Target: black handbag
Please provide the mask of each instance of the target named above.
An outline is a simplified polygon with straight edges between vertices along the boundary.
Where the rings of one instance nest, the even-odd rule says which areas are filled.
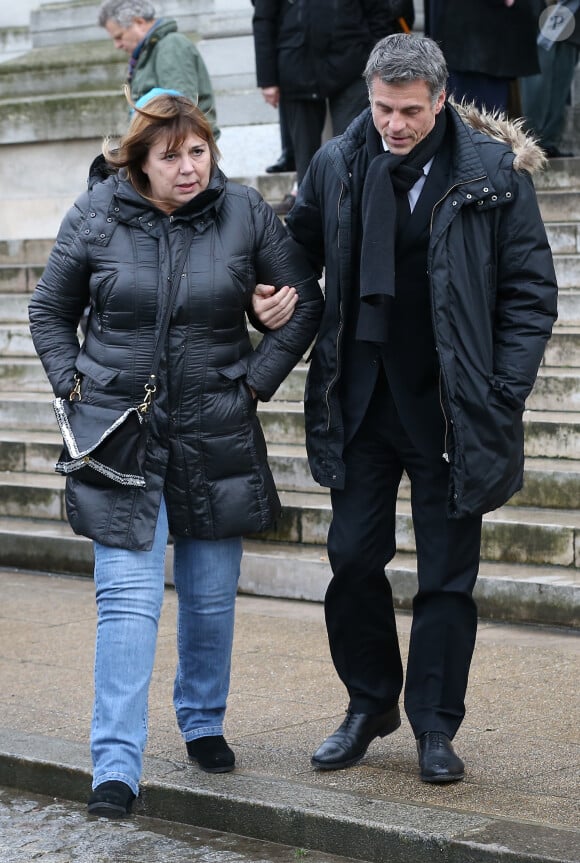
[[[174,278],[158,335],[149,378],[144,386],[145,396],[141,404],[122,411],[83,402],[81,388],[82,378],[78,371],[74,377],[75,385],[67,399],[58,397],[53,400],[53,406],[64,444],[63,449],[55,467],[57,473],[67,476],[72,475],[93,486],[111,488],[120,486],[142,488],[146,485],[144,472],[147,445],[149,413],[156,389],[157,372],[174,302],[191,241],[185,244]]]
[[[64,443],[63,449],[55,468],[56,472],[66,476],[74,473],[80,479],[92,485],[104,487],[124,486],[131,487],[145,487],[144,468],[147,438],[147,416],[137,407],[130,408],[120,415],[116,410],[69,399],[54,398],[53,405]]]

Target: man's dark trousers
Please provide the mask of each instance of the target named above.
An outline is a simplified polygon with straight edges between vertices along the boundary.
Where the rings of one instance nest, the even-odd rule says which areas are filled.
[[[345,451],[346,489],[332,492],[333,518],[327,545],[333,573],[324,604],[331,654],[338,673],[348,691],[353,712],[376,713],[386,710],[398,702],[403,683],[403,671],[390,586],[383,569],[395,554],[396,502],[398,488],[404,469],[411,481],[411,499],[417,551],[419,588],[413,602],[413,615],[405,689],[405,709],[416,738],[425,731],[441,731],[453,738],[464,716],[464,700],[477,626],[477,610],[471,595],[479,567],[481,518],[451,519],[447,516],[448,465],[440,455],[421,453],[409,438],[402,424],[384,374],[381,370],[365,419]]]

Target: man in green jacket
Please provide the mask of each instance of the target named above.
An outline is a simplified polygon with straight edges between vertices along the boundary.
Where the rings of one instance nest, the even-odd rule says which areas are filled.
[[[219,136],[216,120],[215,100],[209,75],[203,59],[192,41],[178,31],[176,20],[155,17],[155,10],[150,0],[104,0],[99,9],[98,23],[107,30],[117,48],[130,55],[127,79],[133,101],[137,101],[144,94],[157,87],[176,90],[195,101],[211,123],[215,138]]]

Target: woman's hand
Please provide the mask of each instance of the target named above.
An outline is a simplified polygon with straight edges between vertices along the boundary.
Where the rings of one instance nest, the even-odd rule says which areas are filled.
[[[276,291],[275,287],[271,285],[257,284],[252,297],[252,304],[253,312],[262,324],[269,329],[275,330],[280,328],[289,321],[293,314],[298,300],[298,294],[294,287],[285,286]]]

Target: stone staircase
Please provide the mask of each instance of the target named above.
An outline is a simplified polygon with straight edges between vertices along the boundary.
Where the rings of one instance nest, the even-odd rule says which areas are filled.
[[[555,257],[560,290],[559,318],[526,410],[526,479],[524,489],[507,505],[484,518],[481,573],[477,589],[480,615],[490,618],[571,626],[580,626],[580,196],[580,159],[555,162],[538,183],[540,202]],[[63,480],[52,471],[60,446],[50,402],[51,394],[30,339],[27,322],[27,302],[45,262],[52,240],[8,240],[0,243],[0,555],[0,566],[88,575],[92,570],[92,549],[89,541],[73,535],[64,518]],[[298,365],[271,402],[260,407],[272,465],[285,510],[274,531],[246,540],[241,589],[252,593],[318,601],[323,598],[330,571],[324,546],[331,513],[328,493],[313,483],[306,462],[302,403],[306,366]],[[387,570],[399,607],[409,607],[415,590],[415,559],[408,486],[402,485],[398,509],[398,554]],[[266,198],[276,199],[282,178],[252,178]]]

